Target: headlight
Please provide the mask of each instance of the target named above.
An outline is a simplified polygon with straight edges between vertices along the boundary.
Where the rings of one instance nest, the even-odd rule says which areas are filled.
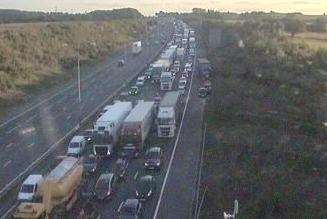
[[[159,166],[160,164],[160,162],[157,162],[156,165]]]
[[[152,192],[152,190],[150,190],[147,195],[150,196],[151,196]]]
[[[134,192],[136,193],[136,196],[140,196],[139,195],[138,191]]]
[[[148,163],[145,163],[145,166],[148,166]]]

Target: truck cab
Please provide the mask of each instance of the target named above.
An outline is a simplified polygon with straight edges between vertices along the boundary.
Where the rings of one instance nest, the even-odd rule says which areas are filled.
[[[71,140],[68,146],[67,156],[68,155],[69,156],[76,157],[80,157],[83,152],[85,149],[87,142],[84,136],[74,136]]]
[[[185,78],[180,78],[178,86],[178,90],[180,90],[182,94],[184,94],[187,84],[187,79]]]
[[[30,202],[34,200],[36,198],[38,190],[40,185],[43,181],[43,176],[38,174],[32,174],[34,175],[29,175],[24,181],[22,185],[18,194],[18,200],[21,201]]]
[[[159,89],[164,90],[172,90],[172,88],[174,77],[172,73],[170,72],[163,72],[161,75],[160,81],[161,85],[160,87],[162,87]]]

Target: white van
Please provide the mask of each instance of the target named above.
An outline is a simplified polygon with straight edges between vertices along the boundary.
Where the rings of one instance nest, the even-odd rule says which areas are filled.
[[[40,186],[40,185],[43,181],[43,177],[42,175],[34,174],[28,176],[23,183],[20,190],[18,194],[18,200],[21,201],[29,201],[27,202],[33,201],[33,199],[37,196],[37,192]]]
[[[67,154],[68,156],[77,157],[81,156],[81,155],[85,148],[87,143],[85,137],[83,136],[74,136],[71,140],[69,144]]]
[[[146,76],[140,76],[137,78],[136,85],[137,86],[144,86],[146,80]]]

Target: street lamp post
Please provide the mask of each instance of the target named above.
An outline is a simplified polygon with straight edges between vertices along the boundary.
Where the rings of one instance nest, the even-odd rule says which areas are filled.
[[[238,214],[238,202],[236,199],[234,202],[234,207],[233,214],[229,214],[225,212],[223,212],[224,219],[235,219],[237,214]]]
[[[82,100],[81,99],[81,88],[80,73],[80,46],[78,43],[78,50],[77,59],[77,63],[78,79],[78,103],[80,104]]]

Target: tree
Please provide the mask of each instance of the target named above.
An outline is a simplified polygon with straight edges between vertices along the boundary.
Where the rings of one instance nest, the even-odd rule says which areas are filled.
[[[296,34],[304,31],[305,29],[305,23],[303,21],[293,18],[287,18],[284,20],[285,30],[291,33],[292,37],[296,36],[294,35]]]

